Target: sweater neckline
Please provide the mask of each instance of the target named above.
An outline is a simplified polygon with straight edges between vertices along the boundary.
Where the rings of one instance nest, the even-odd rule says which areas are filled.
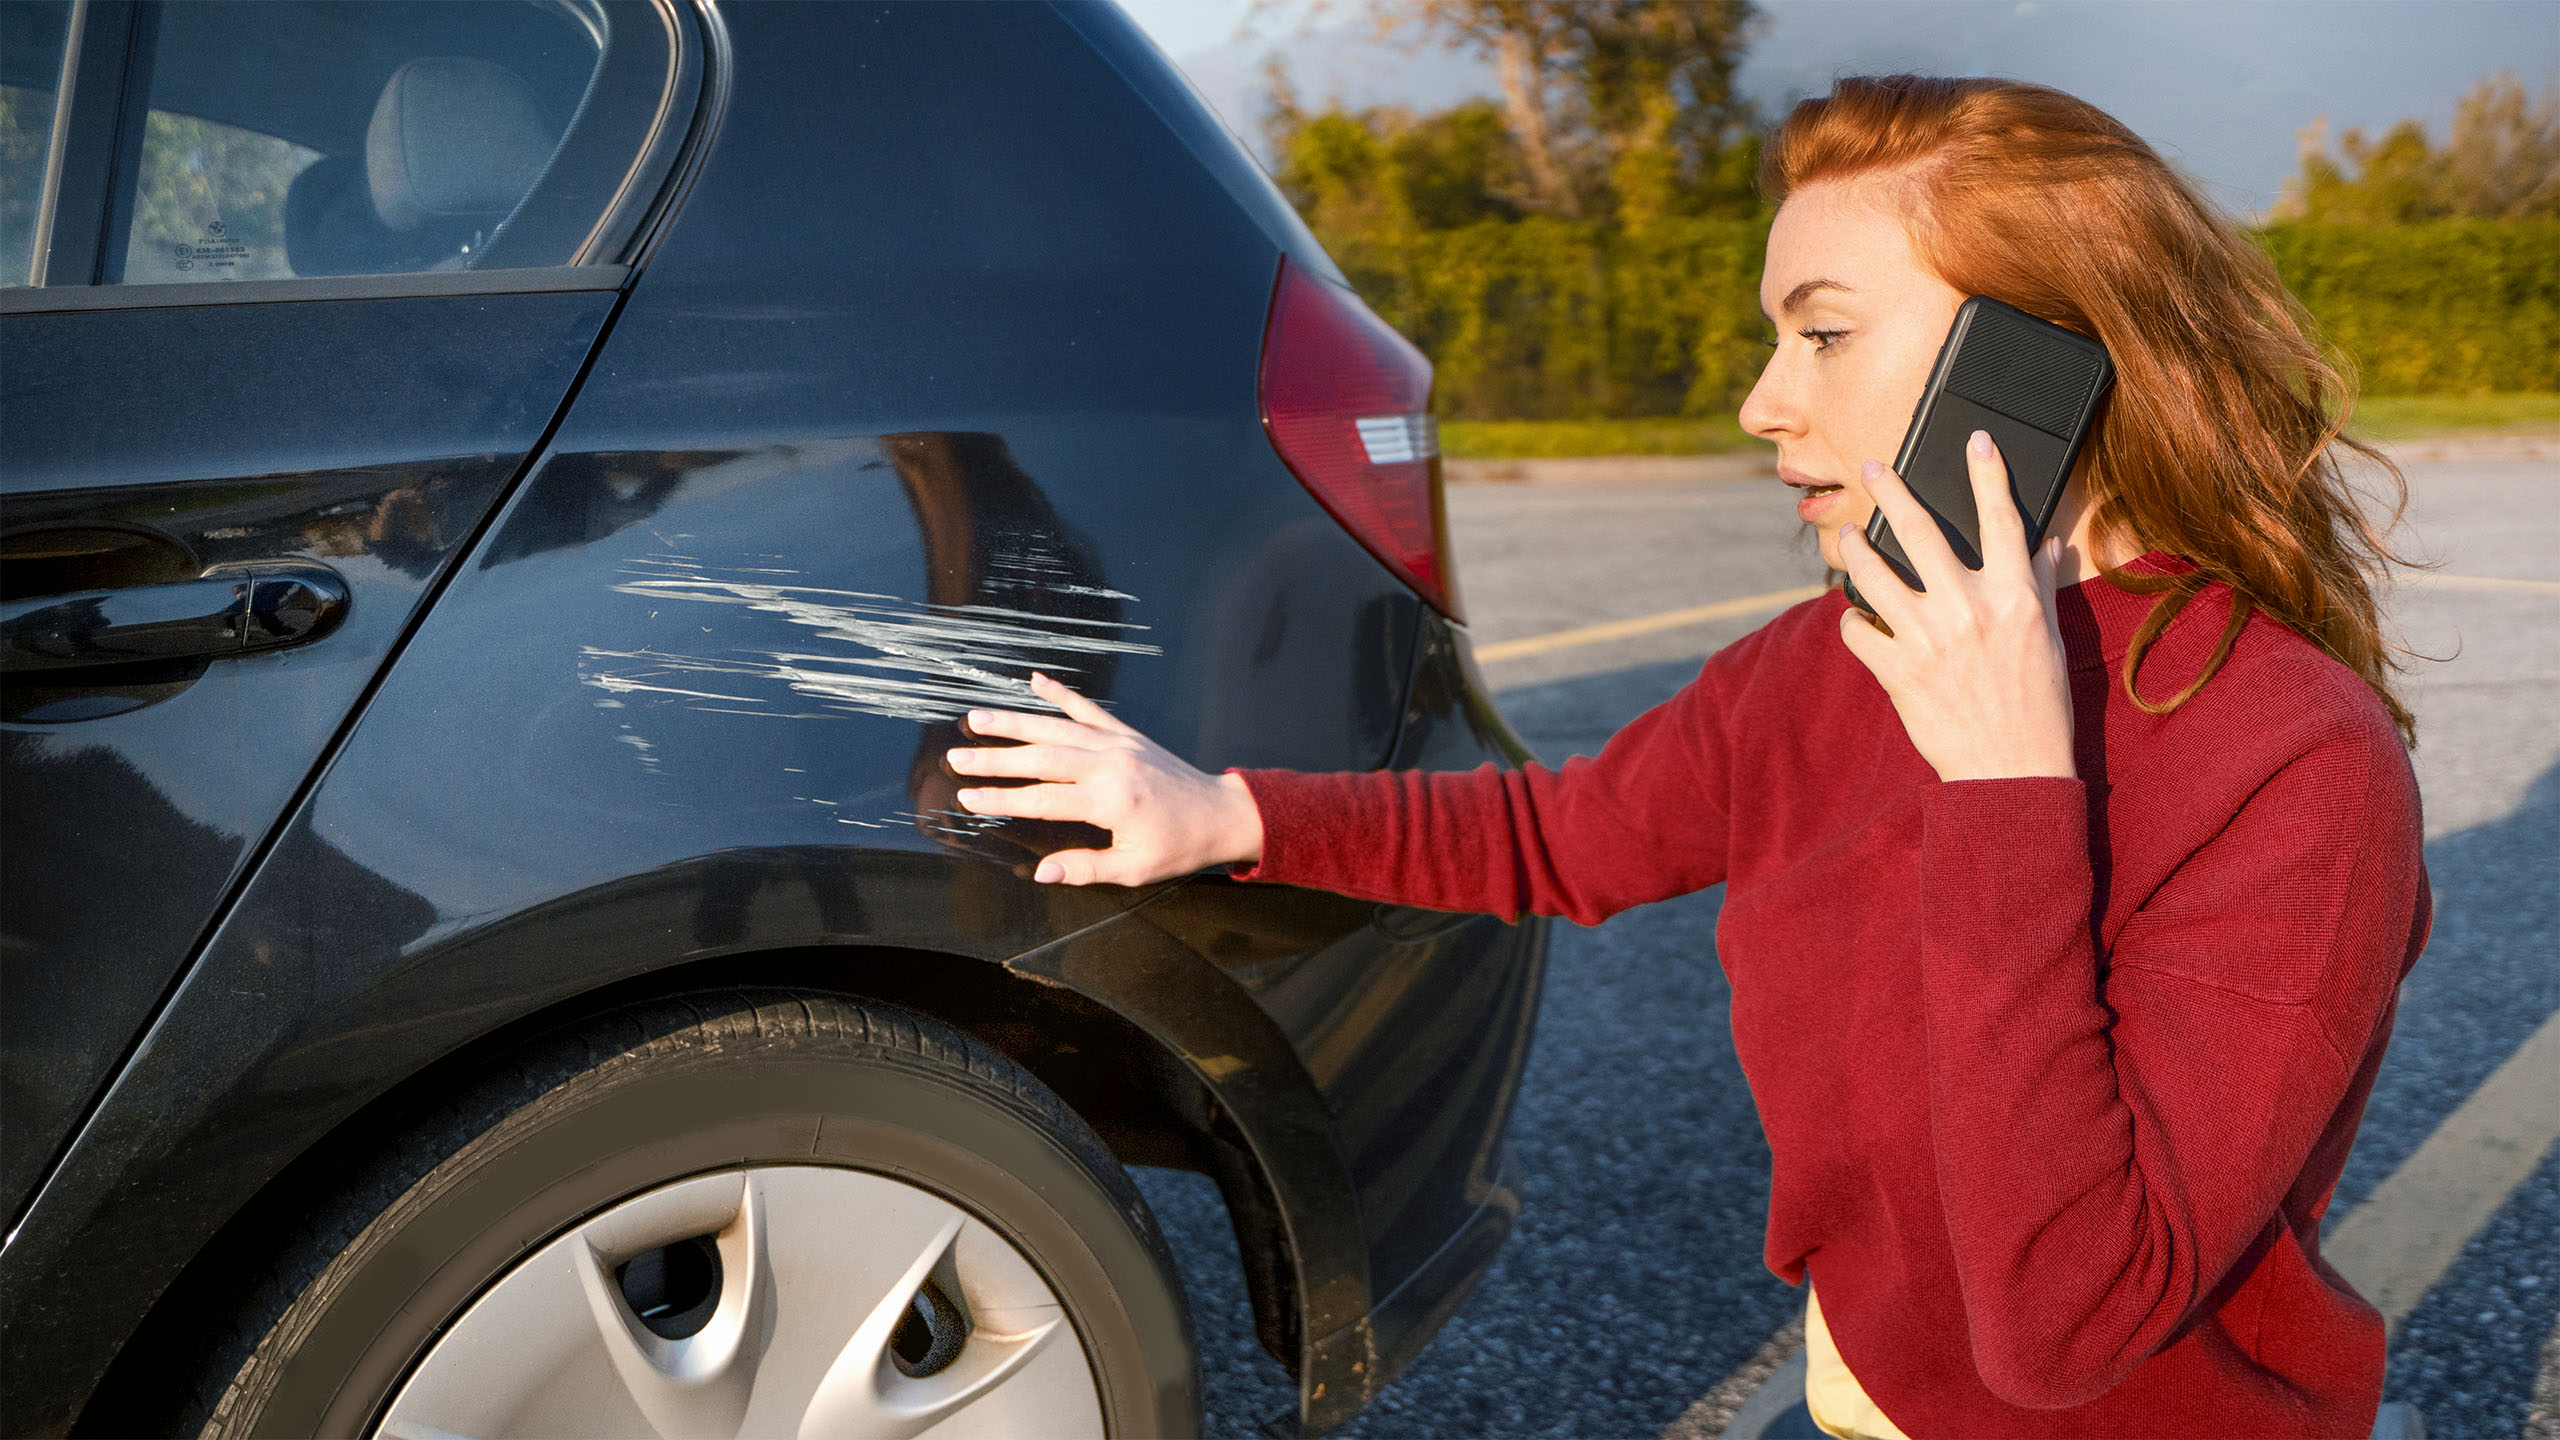
[[[2072,670],[2104,668],[2125,656],[2132,638],[2161,595],[2122,588],[2101,574],[2063,588],[2056,595],[2057,621]],[[2141,575],[2176,575],[2194,571],[2194,564],[2181,556],[2153,549],[2127,562],[2118,573]],[[2207,603],[2200,612],[2192,602],[2188,611],[2212,615],[2219,623],[2222,608]],[[2197,595],[2200,602],[2224,587],[2211,582]],[[2183,613],[2170,629],[2183,629],[2189,619]]]

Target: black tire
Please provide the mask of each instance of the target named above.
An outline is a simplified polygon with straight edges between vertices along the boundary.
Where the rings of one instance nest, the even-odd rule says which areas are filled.
[[[445,1325],[520,1257],[602,1208],[684,1176],[763,1163],[836,1165],[888,1174],[940,1194],[1003,1234],[1038,1269],[1073,1319],[1112,1436],[1198,1434],[1201,1421],[1196,1351],[1171,1255],[1142,1197],[1093,1131],[1033,1076],[983,1044],[927,1018],[890,1005],[774,991],[685,996],[578,1026],[533,1045],[391,1144],[318,1210],[251,1294],[231,1343],[208,1362],[186,1416],[208,1436],[364,1434]]]

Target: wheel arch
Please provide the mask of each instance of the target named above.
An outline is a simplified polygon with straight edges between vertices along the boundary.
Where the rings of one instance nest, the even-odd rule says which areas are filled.
[[[558,1029],[692,992],[751,987],[897,1004],[944,1022],[991,1046],[1037,1076],[1098,1133],[1121,1163],[1202,1172],[1216,1183],[1235,1231],[1260,1339],[1294,1377],[1309,1327],[1301,1277],[1305,1261],[1278,1195],[1306,1187],[1274,1177],[1236,1112],[1220,1098],[1192,1056],[1112,1006],[1054,979],[961,953],[904,945],[780,945],[685,961],[621,978],[494,1024],[389,1087],[307,1145],[226,1220],[154,1303],[93,1391],[73,1434],[152,1433],[167,1395],[166,1378],[204,1351],[202,1318],[226,1290],[242,1285],[287,1229],[354,1156],[371,1151],[433,1108],[435,1095]]]

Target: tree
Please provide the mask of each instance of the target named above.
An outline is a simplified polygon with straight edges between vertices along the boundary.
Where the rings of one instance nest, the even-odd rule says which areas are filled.
[[[1334,107],[1310,114],[1299,105],[1286,77],[1275,66],[1270,73],[1272,108],[1267,121],[1278,162],[1277,180],[1318,234],[1329,238],[1453,229],[1481,221],[1518,219],[1523,208],[1512,199],[1523,191],[1520,159],[1506,130],[1503,111],[1489,100],[1473,100],[1430,115],[1390,106],[1350,113]]]
[[[2457,105],[2450,144],[2444,156],[2448,200],[2455,212],[2491,218],[2560,217],[2560,76],[2547,81],[2539,101],[2529,101],[2523,86],[2511,73],[2501,73],[2472,88]]]
[[[1758,145],[1732,80],[1757,18],[1750,0],[1297,0],[1298,11],[1357,5],[1386,32],[1478,52],[1491,61],[1502,94],[1422,115],[1400,107],[1305,109],[1275,63],[1267,123],[1280,184],[1360,292],[1438,366],[1435,406],[1452,417],[1580,416],[1717,410],[1737,401],[1761,355],[1754,279],[1769,217],[1751,185]]]
[[[1757,158],[1750,107],[1734,93],[1733,77],[1759,18],[1750,0],[1663,4],[1642,0],[1610,0],[1573,7],[1580,21],[1575,55],[1584,108],[1607,156],[1609,184],[1620,218],[1634,229],[1698,205],[1683,202],[1702,201],[1728,209],[1749,196],[1749,163]]]
[[[2353,127],[2338,137],[2339,158],[2332,158],[2326,118],[2302,133],[2301,173],[2288,184],[2278,216],[2379,224],[2404,224],[2449,217],[2504,219],[2560,216],[2560,82],[2547,84],[2539,100],[2530,99],[2515,76],[2503,72],[2479,82],[2458,101],[2449,145],[2434,149],[2418,120],[2404,120],[2373,141]]]
[[[1749,183],[1753,146],[1750,109],[1734,92],[1733,77],[1760,17],[1750,0],[1358,0],[1382,33],[1435,41],[1488,59],[1502,93],[1501,116],[1517,155],[1516,180],[1502,198],[1524,211],[1573,218],[1619,217],[1638,226],[1670,213],[1747,213],[1754,208]],[[1336,7],[1337,0],[1315,0],[1314,14]]]

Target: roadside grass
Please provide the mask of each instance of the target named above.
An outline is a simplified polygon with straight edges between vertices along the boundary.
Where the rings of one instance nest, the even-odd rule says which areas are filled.
[[[1443,454],[1455,460],[1488,460],[1708,454],[1759,447],[1730,414],[1712,416],[1577,420],[1442,421],[1440,431]],[[2468,433],[2545,433],[2560,429],[2560,393],[2506,393],[2369,397],[2358,401],[2353,430],[2364,438],[2387,441]]]
[[[2365,438],[2388,440],[2467,433],[2549,433],[2560,429],[2560,393],[2509,392],[2459,395],[2373,396],[2358,401],[2352,429]]]
[[[1439,429],[1443,454],[1452,459],[1530,459],[1644,455],[1683,455],[1724,452],[1762,445],[1743,431],[1732,414],[1701,417],[1650,417],[1626,419],[1564,420],[1443,421]]]

